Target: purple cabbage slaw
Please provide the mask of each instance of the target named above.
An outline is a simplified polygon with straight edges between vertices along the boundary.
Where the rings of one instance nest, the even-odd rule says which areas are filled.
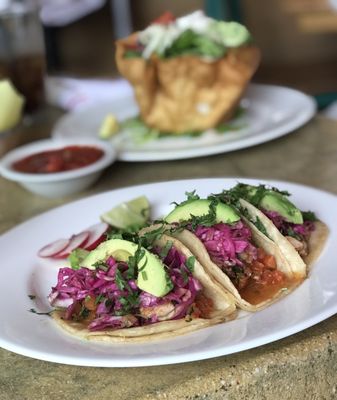
[[[258,259],[258,253],[257,249],[252,242],[252,234],[251,229],[241,220],[232,224],[218,223],[211,226],[198,225],[194,231],[191,226],[187,227],[202,241],[211,259],[229,278],[238,290],[243,289],[248,283],[250,278],[254,279],[254,273],[250,266],[253,262]]]
[[[231,224],[219,223],[212,226],[205,226],[199,225],[193,232],[202,242],[206,248],[212,260],[220,267],[233,266],[244,266],[245,263],[250,263],[257,259],[257,248],[252,243],[252,234],[250,228],[241,221]]]
[[[84,306],[87,298],[95,299],[96,308],[94,317],[89,321],[88,330],[95,331],[106,329],[115,329],[152,324],[164,319],[180,319],[189,314],[191,307],[202,288],[198,280],[194,278],[190,270],[186,265],[186,257],[178,252],[177,248],[171,247],[167,254],[162,261],[168,268],[167,272],[173,284],[173,288],[168,294],[161,298],[152,295],[139,289],[136,282],[136,271],[130,276],[128,264],[124,262],[118,262],[110,256],[106,262],[106,268],[91,270],[83,267],[77,270],[66,267],[59,270],[57,283],[48,296],[51,306],[65,309],[64,318],[68,320],[75,319],[79,320],[84,319],[91,312]],[[159,315],[167,305],[170,312],[165,316]],[[156,249],[159,254],[161,249]]]
[[[315,229],[315,224],[311,221],[304,221],[303,224],[296,224],[285,221],[283,217],[278,213],[274,211],[268,211],[262,209],[261,211],[271,220],[276,227],[283,235],[288,236],[294,236],[300,239],[306,239]]]

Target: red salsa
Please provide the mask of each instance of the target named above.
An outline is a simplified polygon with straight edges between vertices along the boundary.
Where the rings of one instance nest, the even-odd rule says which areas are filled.
[[[45,151],[33,154],[13,163],[12,168],[17,171],[25,173],[54,173],[72,170],[87,166],[97,161],[103,156],[104,152],[98,148],[90,146],[68,146],[60,149]]]

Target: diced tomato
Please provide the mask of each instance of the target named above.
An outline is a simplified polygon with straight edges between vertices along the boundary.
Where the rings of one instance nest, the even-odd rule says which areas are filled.
[[[160,16],[152,22],[152,24],[156,24],[167,25],[176,20],[175,16],[169,11],[166,11]]]
[[[281,271],[275,270],[271,270],[265,269],[263,272],[262,279],[262,283],[268,285],[273,285],[285,282],[285,276]]]
[[[266,255],[266,254],[265,250],[261,248],[257,248],[257,258],[259,261],[263,260],[263,259]]]
[[[263,258],[262,262],[265,266],[267,268],[272,269],[276,269],[277,266],[276,263],[275,257],[272,255],[268,255],[268,254]]]
[[[252,269],[252,274],[251,278],[257,283],[264,285],[271,285],[275,284],[280,283],[286,280],[285,275],[281,271],[277,270],[277,266],[276,261],[274,256],[266,253],[262,248],[258,248],[258,252],[257,256],[258,260],[256,260],[250,265],[251,271]]]
[[[264,270],[265,266],[262,262],[255,260],[257,261],[253,261],[252,265],[251,263],[251,268],[253,272],[253,274],[257,273],[261,273]]]
[[[257,251],[257,257],[258,261],[262,263],[266,267],[272,269],[276,269],[277,266],[275,258],[273,255],[266,253],[264,249],[260,248],[258,248]]]
[[[195,303],[197,308],[199,312],[199,316],[204,317],[209,317],[214,308],[213,301],[207,297],[201,294],[199,294],[196,299],[196,301]]]
[[[87,309],[91,311],[95,311],[97,307],[97,304],[95,302],[95,297],[87,296],[84,301],[84,305]]]

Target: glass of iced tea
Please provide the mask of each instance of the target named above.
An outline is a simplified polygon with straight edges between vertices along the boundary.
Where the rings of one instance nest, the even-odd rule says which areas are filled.
[[[6,78],[10,79],[19,92],[26,98],[25,109],[26,113],[32,113],[38,109],[43,103],[44,99],[44,78],[46,62],[45,61],[45,51],[43,30],[38,13],[38,9],[34,7],[34,3],[28,0],[21,1],[17,0],[7,1],[7,6],[0,10],[0,79]]]

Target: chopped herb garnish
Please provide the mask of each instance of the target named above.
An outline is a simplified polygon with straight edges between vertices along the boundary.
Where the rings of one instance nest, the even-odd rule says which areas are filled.
[[[109,239],[119,239],[123,240],[123,237],[122,233],[119,232],[117,233],[118,232],[114,232],[109,235]]]
[[[274,187],[268,187],[262,184],[257,186],[249,185],[242,183],[238,183],[235,187],[229,190],[225,190],[219,194],[213,195],[213,197],[219,198],[223,202],[229,204],[235,207],[240,210],[240,206],[239,199],[244,199],[246,200],[256,207],[259,207],[260,204],[265,195],[271,192],[277,193],[283,196],[290,196],[289,192],[280,190]]]
[[[167,241],[165,245],[161,250],[159,254],[159,256],[162,258],[160,259],[165,259],[169,252],[173,246],[173,242],[171,241]]]
[[[96,305],[105,301],[106,299],[106,298],[103,294],[99,294],[95,299],[95,305]]]
[[[118,287],[121,290],[125,289],[126,285],[126,281],[123,276],[120,270],[117,267],[115,280]]]
[[[256,217],[256,220],[251,222],[253,222],[254,226],[255,225],[258,230],[266,236],[269,237],[267,230],[262,222],[259,218],[260,217]]]
[[[29,309],[29,311],[35,314],[40,315],[46,315],[50,316],[52,312],[52,310],[48,312],[37,312],[34,308],[30,308],[32,309]]]
[[[96,268],[94,269],[100,269],[106,272],[109,268],[109,267],[106,263],[101,260],[102,261],[98,261],[92,265]]]
[[[137,270],[140,271],[144,268],[147,263],[147,258],[145,255],[145,250],[142,246],[140,241],[134,255],[129,257],[128,261],[128,265],[127,278],[130,279],[134,278],[136,276]]]
[[[148,248],[152,246],[155,240],[159,239],[165,232],[166,230],[164,223],[157,228],[147,232],[143,233],[140,239],[140,241],[144,247]]]
[[[30,295],[32,294],[28,295],[28,297],[31,299],[29,300],[34,300],[36,297],[36,295]]]
[[[87,309],[83,304],[82,307],[79,313],[78,318],[82,319],[86,319],[89,315],[91,310]]]
[[[141,271],[142,278],[144,281],[148,280],[148,277],[146,271]]]
[[[81,268],[81,265],[83,261],[89,253],[90,252],[80,248],[76,248],[78,249],[73,250],[69,256],[69,258],[70,264],[72,269],[77,270]]]
[[[199,200],[200,198],[200,196],[196,194],[196,190],[191,191],[193,192],[185,192],[185,194],[187,197],[187,199],[180,203],[173,202],[172,204],[176,204],[174,205],[179,206],[187,204],[196,200]]]
[[[302,212],[303,220],[306,221],[311,221],[313,222],[318,220],[318,218],[316,216],[314,212],[310,211],[305,211],[307,212]]]
[[[195,260],[196,260],[195,256],[192,256],[188,257],[185,263],[186,266],[191,273],[194,271],[195,264]]]
[[[190,222],[192,229],[193,230],[194,230],[200,225],[207,226],[211,226],[215,224],[216,222],[216,207],[218,203],[218,200],[212,199],[209,208],[209,212],[206,214],[201,216],[197,216],[191,215],[191,219]]]
[[[188,281],[189,277],[188,273],[187,272],[183,267],[181,270],[181,274],[183,279],[183,283],[186,285]]]
[[[287,232],[287,236],[293,237],[294,238],[299,240],[303,239],[300,237],[302,236],[298,234],[292,229],[294,228],[288,227]]]
[[[119,301],[122,305],[127,305],[128,303],[128,302],[127,298],[123,297],[121,297],[120,296]]]
[[[120,297],[119,302],[122,306],[123,307],[119,310],[115,310],[115,314],[118,315],[125,315],[129,313],[135,308],[139,305],[139,296],[137,292],[133,292],[128,295],[129,296],[124,296]]]
[[[169,275],[167,273],[166,275],[166,284],[169,289],[169,291],[173,289],[174,285]]]

